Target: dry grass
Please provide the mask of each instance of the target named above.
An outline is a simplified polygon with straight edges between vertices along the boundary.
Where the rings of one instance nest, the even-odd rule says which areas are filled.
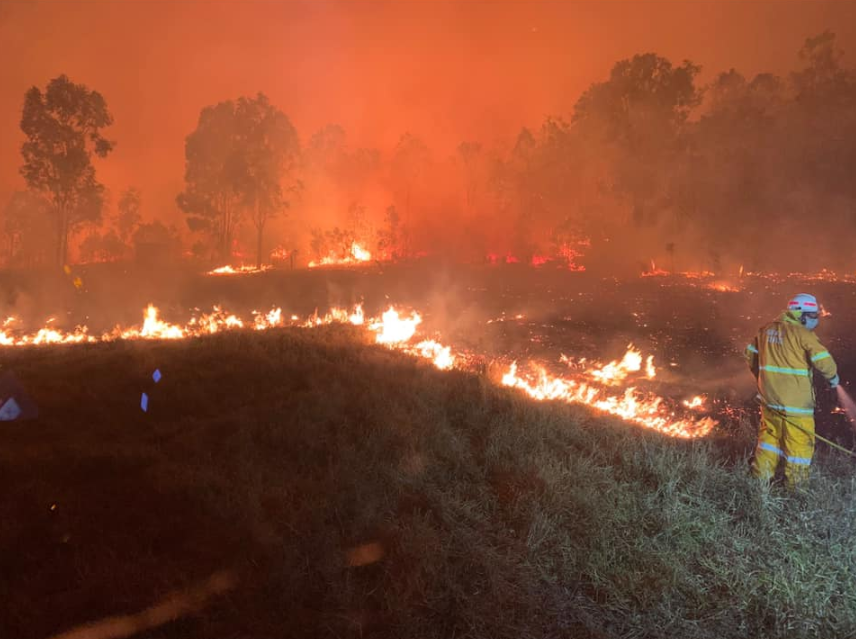
[[[149,632],[146,637],[536,637],[856,637],[856,547],[853,543],[856,485],[851,468],[823,457],[808,492],[794,495],[761,488],[745,475],[745,456],[752,443],[746,434],[706,443],[674,441],[574,408],[534,404],[475,375],[442,372],[363,342],[360,332],[332,326],[311,331],[287,330],[262,334],[238,333],[179,343],[128,343],[9,353],[5,363],[33,393],[42,413],[38,422],[0,424],[0,637],[40,638],[101,617],[138,611],[223,569],[238,575],[238,587],[206,610]],[[138,409],[142,390],[152,395],[148,415]],[[157,366],[165,376],[156,387],[148,377]]]

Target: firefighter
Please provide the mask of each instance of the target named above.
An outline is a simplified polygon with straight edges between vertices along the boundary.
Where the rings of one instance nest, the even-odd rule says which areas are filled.
[[[812,369],[816,369],[834,389],[839,383],[836,363],[828,351],[820,342],[814,332],[818,324],[821,309],[815,297],[802,292],[791,299],[786,310],[780,317],[763,327],[746,349],[746,358],[757,381],[758,397],[761,402],[761,420],[758,440],[752,465],[752,475],[769,481],[773,476],[780,460],[784,460],[784,469],[787,485],[792,488],[808,478],[814,447],[814,421],[815,393],[812,381]]]

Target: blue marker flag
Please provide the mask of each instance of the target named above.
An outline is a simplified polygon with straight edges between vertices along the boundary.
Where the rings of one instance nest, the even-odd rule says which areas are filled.
[[[145,412],[147,412],[148,404],[148,396],[146,393],[142,393],[141,400],[141,409]]]
[[[0,421],[8,421],[32,419],[38,417],[38,410],[23,388],[12,373],[4,370],[0,375]]]
[[[162,376],[161,372],[157,368],[152,375],[154,382],[157,383],[159,382]]]

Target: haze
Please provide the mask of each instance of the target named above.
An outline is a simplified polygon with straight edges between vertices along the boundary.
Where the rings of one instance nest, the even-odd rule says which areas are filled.
[[[0,203],[25,186],[18,173],[23,136],[19,127],[24,92],[62,74],[103,94],[115,121],[105,134],[118,144],[108,159],[95,161],[99,178],[116,199],[129,184],[142,190],[146,217],[186,226],[174,200],[183,187],[185,137],[193,131],[203,107],[261,91],[292,120],[303,144],[328,122],[343,126],[349,146],[373,148],[388,156],[406,131],[423,140],[437,159],[449,158],[463,140],[477,140],[486,147],[509,147],[522,127],[537,129],[547,116],[569,118],[575,103],[590,84],[606,80],[614,63],[638,53],[655,52],[677,65],[687,58],[700,65],[699,86],[733,67],[749,78],[760,71],[786,75],[798,65],[797,54],[805,39],[832,28],[839,46],[852,55],[856,30],[856,4],[843,2],[422,2],[298,2],[214,1],[178,2],[36,1],[0,2]]]

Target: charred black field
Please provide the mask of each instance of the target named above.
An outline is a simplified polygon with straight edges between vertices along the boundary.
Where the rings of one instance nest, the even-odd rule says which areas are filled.
[[[125,623],[147,637],[273,637],[277,636],[480,637],[845,637],[856,630],[852,514],[856,499],[852,462],[820,444],[812,481],[804,493],[760,488],[745,472],[754,441],[752,380],[741,359],[746,340],[798,289],[816,293],[829,311],[818,332],[838,360],[845,385],[856,372],[850,328],[856,284],[838,281],[650,277],[623,281],[530,266],[464,267],[425,261],[348,270],[300,270],[217,277],[184,272],[116,272],[114,267],[81,268],[79,290],[66,281],[12,277],[4,284],[5,308],[35,330],[51,308],[58,329],[86,323],[92,333],[140,322],[145,305],[153,303],[165,320],[180,322],[216,304],[241,316],[275,307],[302,317],[361,302],[370,316],[392,305],[422,313],[421,331],[468,355],[449,371],[378,344],[360,327],[345,325],[236,330],[184,340],[119,340],[108,343],[2,348],[0,357],[40,407],[38,420],[4,423],[0,431],[0,601],[0,636],[46,638],[77,628],[82,638],[110,623]],[[561,372],[560,355],[604,362],[621,358],[630,343],[653,356],[659,374],[643,388],[677,403],[701,393],[718,425],[705,439],[674,439],[584,406],[538,401],[498,384],[498,362],[538,360]],[[850,448],[854,439],[829,395],[819,389],[818,431]],[[140,410],[140,392],[151,397],[147,413]]]

